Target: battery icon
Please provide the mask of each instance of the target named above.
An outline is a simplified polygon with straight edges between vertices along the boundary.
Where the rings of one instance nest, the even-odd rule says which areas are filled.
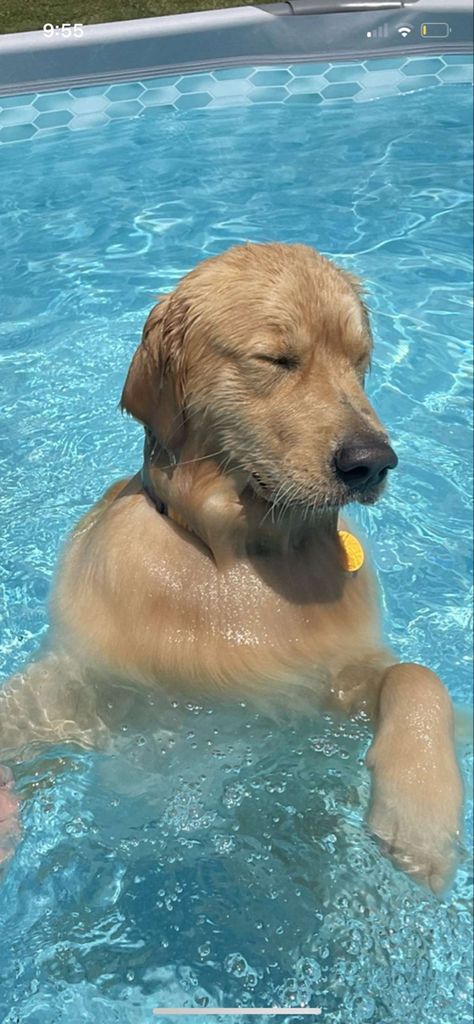
[[[444,38],[448,37],[451,31],[450,27],[447,23],[437,22],[430,23],[423,23],[421,27],[421,34],[423,37],[438,38]]]

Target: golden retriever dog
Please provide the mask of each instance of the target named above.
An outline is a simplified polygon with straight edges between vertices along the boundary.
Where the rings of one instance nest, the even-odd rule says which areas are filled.
[[[305,245],[247,244],[201,263],[151,310],[125,382],[121,406],[145,427],[144,468],[134,478],[114,485],[74,530],[61,560],[52,597],[49,653],[5,685],[0,702],[0,758],[6,765],[30,747],[67,740],[90,746],[108,742],[104,695],[112,680],[183,693],[249,696],[268,707],[300,704],[305,714],[366,712],[373,724],[374,738],[366,761],[373,777],[368,824],[397,865],[438,893],[451,881],[456,865],[463,791],[454,748],[453,710],[446,689],[434,673],[418,664],[400,664],[381,638],[376,587],[367,558],[340,518],[342,508],[353,501],[369,505],[378,499],[397,458],[363,388],[373,349],[370,327],[358,280]],[[0,810],[5,835],[14,833],[17,807],[10,772],[3,769]]]

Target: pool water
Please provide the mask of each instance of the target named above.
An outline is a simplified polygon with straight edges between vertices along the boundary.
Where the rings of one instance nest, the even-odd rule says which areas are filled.
[[[136,470],[141,461],[141,429],[116,411],[124,376],[154,296],[170,289],[197,261],[244,240],[307,242],[366,279],[376,343],[369,393],[390,431],[401,462],[380,505],[353,513],[369,540],[382,586],[386,634],[403,659],[423,661],[441,674],[457,704],[470,701],[471,314],[471,101],[468,86],[445,83],[442,87],[355,104],[274,103],[207,110],[168,110],[77,133],[67,131],[3,147],[0,234],[7,259],[1,288],[1,583],[4,601],[0,653],[4,678],[33,655],[46,629],[46,600],[59,547],[68,530],[111,481]],[[124,734],[114,758],[55,748],[17,768],[25,834],[0,888],[0,1019],[6,1023],[151,1021],[153,1006],[314,1006],[314,1019],[337,1024],[466,1024],[471,1021],[472,872],[466,859],[448,899],[440,901],[415,886],[381,857],[363,825],[369,781],[363,760],[369,739],[366,723],[288,720],[278,726],[248,706],[183,703],[148,694],[142,698],[143,733]],[[464,771],[469,772],[469,751],[462,752]]]

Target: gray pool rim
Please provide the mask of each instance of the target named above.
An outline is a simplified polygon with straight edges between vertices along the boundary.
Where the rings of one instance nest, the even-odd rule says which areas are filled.
[[[84,25],[80,36],[56,30],[51,36],[40,31],[0,35],[0,97],[138,80],[162,75],[181,74],[239,66],[320,61],[362,61],[366,59],[452,53],[471,53],[473,46],[473,17],[471,0],[347,0],[289,0],[262,7],[254,6],[95,25]],[[423,24],[448,26],[450,32],[444,37],[422,35]]]

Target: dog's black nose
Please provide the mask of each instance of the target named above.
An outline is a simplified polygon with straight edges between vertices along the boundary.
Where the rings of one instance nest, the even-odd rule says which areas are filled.
[[[367,437],[354,438],[341,446],[335,457],[335,468],[336,474],[343,483],[351,489],[365,490],[381,483],[387,475],[388,470],[396,467],[398,462],[397,455],[388,443],[382,438],[371,435]]]

